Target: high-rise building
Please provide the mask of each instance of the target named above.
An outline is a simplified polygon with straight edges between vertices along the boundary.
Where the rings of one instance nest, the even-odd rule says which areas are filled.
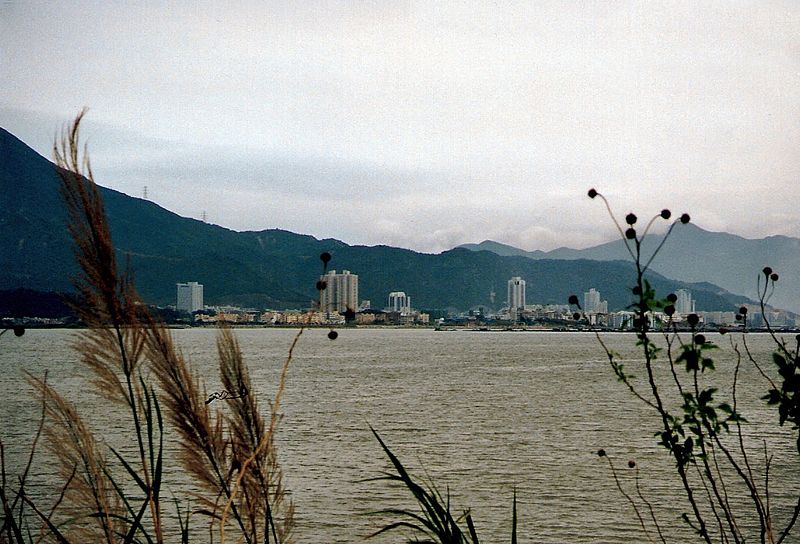
[[[608,308],[607,301],[601,300],[600,293],[596,289],[592,288],[589,291],[584,293],[584,298],[583,309],[586,314],[595,314],[599,313],[603,314],[608,313]]]
[[[596,289],[592,288],[589,291],[584,293],[583,298],[583,308],[584,312],[589,313],[597,313],[597,309],[600,305],[600,293]]]
[[[405,292],[391,292],[389,295],[389,311],[393,312],[397,312],[401,314],[407,314],[411,313],[411,300],[410,296],[407,296]]]
[[[508,282],[508,305],[510,310],[524,310],[526,301],[525,298],[526,282],[520,277],[512,277]]]
[[[692,298],[691,292],[685,289],[679,289],[674,292],[678,299],[675,304],[675,308],[678,314],[687,315],[695,312],[695,303]]]
[[[177,283],[177,303],[176,307],[178,311],[183,311],[191,313],[204,309],[203,294],[203,285],[196,282],[190,282],[186,283]]]
[[[354,274],[347,270],[343,270],[342,273],[337,273],[336,270],[332,270],[320,277],[320,281],[325,282],[326,287],[320,291],[320,311],[324,313],[343,312],[349,309],[354,311],[359,307],[358,300],[358,275]]]

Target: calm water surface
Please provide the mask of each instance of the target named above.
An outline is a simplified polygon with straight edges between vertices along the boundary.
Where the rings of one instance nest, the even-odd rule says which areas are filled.
[[[382,482],[365,482],[391,468],[368,426],[373,426],[401,459],[418,475],[430,474],[444,494],[448,489],[456,512],[470,507],[480,536],[487,542],[509,542],[513,488],[517,489],[520,543],[613,543],[646,540],[630,505],[617,489],[607,463],[595,454],[604,447],[621,470],[622,483],[632,494],[634,471],[626,468],[629,458],[637,461],[642,492],[654,506],[663,529],[678,543],[693,537],[677,519],[686,506],[666,451],[654,445],[659,421],[617,382],[596,339],[591,334],[358,329],[341,331],[336,342],[327,339],[325,330],[306,330],[301,337],[289,373],[279,433],[279,454],[296,507],[297,542],[355,542],[381,527],[382,518],[366,514],[379,509],[410,506],[404,491]],[[11,470],[19,470],[40,410],[31,397],[22,370],[38,375],[49,369],[49,381],[74,400],[109,443],[125,446],[127,422],[94,396],[75,352],[68,347],[77,332],[62,330],[30,330],[21,338],[0,338],[0,431]],[[745,439],[761,462],[764,440],[772,454],[773,511],[779,521],[788,517],[790,494],[800,489],[800,465],[788,430],[775,430],[774,415],[757,400],[766,390],[763,380],[750,365],[742,366],[738,394],[750,422]],[[236,331],[262,405],[274,395],[281,367],[297,330],[247,329]],[[214,330],[174,330],[174,336],[210,391],[219,390]],[[729,391],[735,358],[727,337],[710,336],[719,345],[717,385]],[[612,334],[603,338],[640,377],[632,335]],[[168,492],[184,497],[188,487],[174,459],[167,471]],[[771,346],[766,336],[749,335],[751,347],[767,365]],[[36,458],[37,481],[44,489],[53,470],[44,454]],[[375,542],[401,542],[400,535]]]

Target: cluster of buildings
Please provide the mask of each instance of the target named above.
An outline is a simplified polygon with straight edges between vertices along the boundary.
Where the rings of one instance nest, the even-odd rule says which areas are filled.
[[[374,310],[369,300],[359,300],[358,275],[346,270],[332,270],[319,277],[319,304],[310,310],[268,311],[244,310],[232,307],[205,307],[203,300],[203,285],[197,282],[177,283],[177,311],[192,314],[194,322],[211,323],[222,321],[233,323],[283,325],[324,325],[353,323],[361,325],[430,325],[430,315],[413,309],[410,296],[401,290],[388,293],[388,305]],[[574,322],[574,309],[565,304],[528,304],[526,300],[526,281],[516,275],[507,281],[507,305],[494,315],[473,312],[448,320],[454,324],[488,323],[529,324],[548,322]],[[631,311],[608,312],[608,303],[594,287],[583,293],[581,312],[581,324],[616,330],[631,328],[634,315]],[[690,290],[679,289],[674,292],[677,298],[671,321],[680,326],[689,314],[696,313],[700,319],[701,326],[708,328],[742,326],[734,311],[697,312]],[[760,307],[748,307],[747,326],[754,328],[763,327],[766,319],[772,327],[798,327],[795,316],[779,311],[770,312],[766,317],[760,313]],[[651,326],[657,327],[671,318],[661,312],[655,311],[650,314]]]
[[[525,281],[519,277],[512,277],[508,282],[508,307],[503,309],[495,318],[515,323],[541,321],[574,321],[574,310],[567,305],[526,305]],[[683,326],[687,315],[694,313],[698,315],[701,327],[712,329],[722,327],[742,327],[742,322],[736,319],[736,311],[696,311],[696,303],[688,289],[676,289],[675,313],[671,317],[659,311],[649,313],[650,325],[655,328],[670,320],[678,326]],[[602,300],[599,290],[592,288],[583,294],[580,319],[589,325],[616,330],[631,328],[634,317],[633,311],[608,312],[608,301]],[[747,325],[750,329],[764,327],[767,322],[774,328],[791,328],[800,326],[800,320],[785,311],[771,311],[766,315],[762,315],[760,307],[755,305],[744,305],[748,308]]]
[[[319,302],[317,307],[307,311],[292,310],[286,311],[266,311],[244,310],[232,307],[205,307],[203,301],[203,285],[196,282],[178,283],[176,309],[180,312],[192,314],[194,322],[209,323],[224,321],[230,323],[286,325],[318,325],[341,324],[350,322],[362,325],[380,324],[397,325],[427,325],[430,319],[429,315],[413,309],[411,303],[411,297],[402,291],[391,291],[388,296],[388,305],[382,309],[373,309],[369,300],[359,300],[358,275],[346,270],[339,272],[332,270],[319,278]]]

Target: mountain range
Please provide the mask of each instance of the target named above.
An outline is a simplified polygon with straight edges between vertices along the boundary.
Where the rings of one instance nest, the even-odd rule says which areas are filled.
[[[516,275],[526,279],[529,302],[564,304],[570,294],[597,288],[613,310],[625,307],[630,301],[630,290],[624,278],[633,278],[632,266],[621,253],[615,261],[612,242],[605,252],[596,247],[599,261],[565,249],[559,254],[529,254],[513,248],[486,243],[470,248],[457,248],[434,255],[385,246],[361,246],[275,229],[239,232],[174,214],[150,201],[100,187],[120,262],[132,268],[138,290],[147,303],[175,304],[175,283],[195,280],[205,285],[205,303],[267,308],[308,308],[317,295],[315,284],[323,268],[318,256],[325,250],[332,254],[331,268],[349,270],[359,275],[360,298],[372,300],[374,307],[382,307],[390,291],[406,291],[417,308],[459,311],[481,307],[491,310],[503,306],[507,280]],[[20,292],[71,292],[71,279],[77,273],[55,166],[7,131],[0,129],[0,283],[0,289]],[[693,280],[676,281],[655,272],[649,278],[660,294],[683,287],[691,290],[700,310],[730,310],[748,299],[707,282],[708,277],[698,273]],[[492,251],[470,251],[492,245]]]
[[[728,233],[708,231],[690,223],[676,225],[651,265],[653,270],[667,277],[686,282],[710,282],[728,291],[757,299],[759,281],[763,282],[762,270],[767,265],[780,274],[770,301],[772,306],[800,312],[800,243],[800,239],[786,236],[774,236],[758,239],[748,239]],[[570,260],[583,259],[610,261],[631,258],[621,237],[614,241],[579,250],[562,247],[551,251],[527,251],[508,245],[488,240],[477,244],[466,244],[459,247],[476,251],[486,251],[505,256],[522,256],[536,260]],[[643,253],[648,256],[663,242],[664,234],[649,234],[642,243]]]

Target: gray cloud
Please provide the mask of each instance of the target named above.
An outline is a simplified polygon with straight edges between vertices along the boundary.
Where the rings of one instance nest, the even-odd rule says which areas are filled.
[[[606,193],[619,211],[689,210],[700,225],[752,237],[778,233],[800,236],[800,220],[794,206],[800,196],[800,6],[793,2],[613,3],[540,2],[520,5],[500,3],[309,3],[245,2],[233,7],[204,2],[161,6],[76,1],[68,5],[16,2],[0,4],[0,73],[4,74],[0,122],[47,155],[55,128],[88,105],[87,134],[99,182],[138,196],[146,184],[153,199],[176,212],[199,217],[203,209],[218,223],[237,229],[280,227],[356,243],[388,243],[431,252],[490,237],[530,249],[597,243],[613,236],[604,213],[583,197],[591,185]]]

